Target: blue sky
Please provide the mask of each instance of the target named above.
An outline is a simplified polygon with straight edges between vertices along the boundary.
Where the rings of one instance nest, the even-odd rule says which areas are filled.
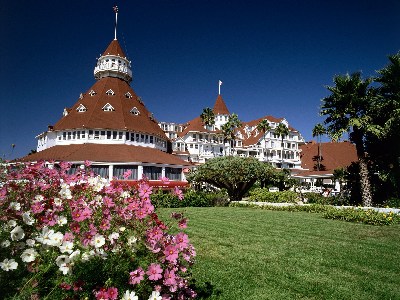
[[[332,84],[333,75],[362,70],[364,76],[374,76],[376,71],[387,64],[387,56],[400,50],[400,25],[398,21],[399,1],[287,1],[208,1],[177,0],[113,1],[0,1],[0,31],[2,39],[0,50],[1,109],[0,114],[0,156],[7,159],[23,156],[36,147],[35,136],[44,131],[61,117],[64,107],[70,107],[76,102],[81,92],[86,92],[95,81],[93,71],[97,58],[114,38],[114,16],[112,8],[115,3],[119,6],[118,25],[118,40],[132,62],[134,79],[131,85],[159,121],[185,122],[198,116],[204,107],[212,107],[218,92],[218,80],[223,80],[222,95],[230,111],[237,113],[243,122],[269,115],[286,118],[291,125],[300,131],[307,141],[311,139],[311,131],[315,124],[323,120],[319,115],[320,100],[329,94],[324,86]]]

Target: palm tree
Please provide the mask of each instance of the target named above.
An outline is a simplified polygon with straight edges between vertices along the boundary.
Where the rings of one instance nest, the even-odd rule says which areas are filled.
[[[211,108],[207,107],[208,108],[204,108],[200,116],[200,117],[202,121],[206,126],[210,127],[215,124],[215,116],[214,112]]]
[[[266,147],[267,142],[266,133],[272,129],[267,119],[262,119],[257,125],[257,130],[263,132],[264,138],[264,147],[265,155],[267,155],[267,159],[268,161],[267,149],[267,145]]]
[[[224,139],[224,141],[230,141],[231,147],[231,151],[232,153],[232,148],[234,148],[235,142],[235,132],[238,128],[242,126],[242,124],[238,117],[238,115],[234,113],[232,113],[229,117],[227,123],[226,123],[220,127],[223,133]]]
[[[322,153],[321,138],[326,132],[326,131],[325,127],[321,124],[320,123],[316,125],[315,126],[312,131],[312,135],[313,137],[317,137],[318,143],[318,155],[317,164],[317,168],[318,172],[320,170],[320,166],[322,159]]]
[[[364,206],[372,206],[372,198],[370,182],[367,165],[368,161],[366,156],[364,143],[366,134],[380,135],[381,131],[381,127],[372,123],[369,113],[376,99],[372,90],[369,86],[371,82],[370,78],[363,80],[359,71],[350,75],[338,75],[333,78],[334,86],[328,86],[326,87],[332,94],[322,99],[321,115],[327,116],[324,122],[326,126],[327,132],[334,140],[338,140],[346,132],[350,132],[350,140],[355,144],[359,163],[362,198],[362,202]]]
[[[338,181],[340,189],[339,196],[340,194],[339,198],[343,200],[344,192],[344,184],[346,180],[347,171],[346,168],[341,167],[333,170],[333,175],[334,181]]]
[[[281,153],[281,167],[283,170],[283,153],[284,145],[283,141],[285,136],[289,134],[289,130],[287,126],[283,123],[279,123],[277,127],[275,129],[275,134],[281,137],[281,144],[282,148]]]

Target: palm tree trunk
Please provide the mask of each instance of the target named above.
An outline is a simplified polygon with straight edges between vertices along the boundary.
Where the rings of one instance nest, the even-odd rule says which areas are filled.
[[[358,158],[359,162],[359,166],[360,170],[359,169],[360,181],[361,188],[362,202],[363,206],[368,207],[372,206],[372,199],[371,186],[369,176],[367,160],[364,148],[362,137],[362,133],[354,126],[353,135],[353,139],[355,143]]]

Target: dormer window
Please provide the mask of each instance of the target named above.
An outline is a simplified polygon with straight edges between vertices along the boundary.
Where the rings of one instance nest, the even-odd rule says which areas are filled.
[[[133,98],[132,97],[131,93],[130,92],[126,92],[128,93],[125,93],[125,97],[129,99]]]
[[[115,110],[112,105],[111,106],[108,102],[102,109],[104,111],[115,111]]]
[[[87,110],[87,108],[82,104],[80,104],[77,108],[76,110],[79,112],[86,112]]]
[[[131,113],[134,115],[139,115],[140,113],[138,109],[136,108],[138,107],[134,107],[130,110],[130,114]]]
[[[143,101],[141,97],[137,97],[138,102],[142,104],[143,104]]]
[[[111,96],[115,95],[114,91],[111,89],[109,89],[106,93],[107,95],[111,95]]]
[[[92,96],[96,95],[96,92],[93,90],[92,89],[89,93],[90,96]]]

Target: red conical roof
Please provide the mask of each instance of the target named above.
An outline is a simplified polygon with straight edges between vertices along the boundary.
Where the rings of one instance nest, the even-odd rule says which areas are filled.
[[[114,55],[122,57],[126,57],[126,56],[119,43],[118,40],[113,40],[109,45],[102,55],[102,56],[109,55]]]
[[[230,113],[221,95],[218,95],[218,96],[214,105],[213,110],[214,114],[229,115]]]
[[[110,77],[104,77],[98,81],[85,93],[78,100],[71,109],[67,115],[62,117],[54,126],[54,130],[83,129],[81,128],[92,129],[107,129],[135,131],[157,135],[165,139],[165,134],[158,125],[157,122],[127,82],[118,78]],[[108,103],[113,107],[115,111],[103,111],[103,107]],[[82,105],[87,110],[79,113],[76,109]],[[132,114],[131,111],[135,106],[139,113],[138,115]],[[96,94],[90,95],[91,90]],[[112,93],[115,95],[108,95],[107,92]]]

